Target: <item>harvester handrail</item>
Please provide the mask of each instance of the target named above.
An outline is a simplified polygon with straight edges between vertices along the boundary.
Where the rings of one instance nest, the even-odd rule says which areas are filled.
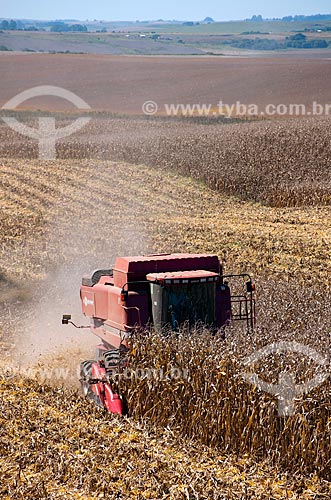
[[[138,281],[133,281],[127,282],[122,285],[122,290],[124,290],[125,286],[128,286],[129,288],[129,285],[134,284],[147,284],[151,283],[147,280],[142,280]]]

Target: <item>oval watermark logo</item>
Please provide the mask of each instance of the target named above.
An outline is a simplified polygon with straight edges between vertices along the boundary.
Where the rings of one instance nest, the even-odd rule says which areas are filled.
[[[272,384],[266,381],[260,379],[256,373],[246,372],[241,375],[248,382],[265,392],[278,397],[278,410],[279,416],[287,416],[295,414],[294,399],[308,393],[315,388],[323,384],[328,378],[330,374],[330,364],[327,358],[323,356],[313,349],[309,347],[296,342],[279,341],[279,342],[270,344],[245,359],[243,364],[247,367],[264,358],[271,354],[292,353],[298,353],[303,355],[314,361],[318,366],[320,371],[310,380],[304,383],[297,384],[295,374],[290,372],[279,372],[278,384]]]
[[[57,129],[55,117],[39,117],[39,124],[38,128],[30,127],[20,122],[15,117],[2,117],[3,121],[10,127],[17,132],[30,138],[38,140],[39,144],[39,159],[52,160],[56,159],[56,141],[72,134],[78,131],[85,126],[92,119],[89,117],[81,117],[77,119],[71,124]],[[12,110],[27,100],[37,97],[46,96],[53,96],[61,98],[68,101],[81,110],[91,110],[90,106],[82,99],[72,92],[60,87],[44,85],[31,88],[17,95],[8,101],[1,109]]]

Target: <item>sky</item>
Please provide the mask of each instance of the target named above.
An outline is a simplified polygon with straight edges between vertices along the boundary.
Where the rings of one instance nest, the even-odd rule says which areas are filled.
[[[331,5],[330,0],[279,0],[275,1],[271,0],[216,0],[122,0],[92,0],[0,0],[0,18],[53,19],[103,20],[108,21],[123,20],[128,21],[133,20],[172,19],[197,21],[209,16],[218,21],[224,21],[249,18],[253,15],[260,14],[265,18],[280,17],[297,14],[305,15],[331,12]]]

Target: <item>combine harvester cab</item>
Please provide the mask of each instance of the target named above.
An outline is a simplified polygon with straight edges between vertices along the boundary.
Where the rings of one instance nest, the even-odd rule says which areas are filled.
[[[190,328],[198,324],[205,324],[214,333],[223,329],[232,321],[246,321],[248,331],[253,329],[255,322],[255,301],[253,296],[255,288],[249,275],[223,275],[222,265],[216,255],[184,254],[159,254],[135,257],[118,257],[113,268],[95,271],[90,275],[83,278],[80,293],[83,314],[90,318],[91,324],[88,328],[102,341],[97,348],[97,359],[83,362],[81,366],[81,381],[84,394],[112,413],[123,414],[123,407],[120,397],[113,392],[113,382],[120,369],[125,365],[125,356],[130,347],[130,335],[138,328],[142,330],[152,327],[159,331],[169,327],[175,332],[183,327]],[[240,279],[244,281],[245,289],[235,295],[231,294],[229,283],[233,279]],[[63,324],[72,323],[70,316],[63,316]]]

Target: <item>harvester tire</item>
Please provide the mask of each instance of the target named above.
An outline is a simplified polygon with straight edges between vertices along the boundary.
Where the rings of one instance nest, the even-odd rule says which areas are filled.
[[[93,392],[89,383],[89,381],[92,375],[92,364],[96,362],[93,360],[89,360],[81,363],[80,368],[80,380],[84,397],[91,399],[93,395]]]
[[[105,366],[106,371],[117,369],[118,370],[120,366],[120,362],[121,358],[120,357],[120,353],[119,349],[113,349],[107,351],[103,353],[103,359]]]

